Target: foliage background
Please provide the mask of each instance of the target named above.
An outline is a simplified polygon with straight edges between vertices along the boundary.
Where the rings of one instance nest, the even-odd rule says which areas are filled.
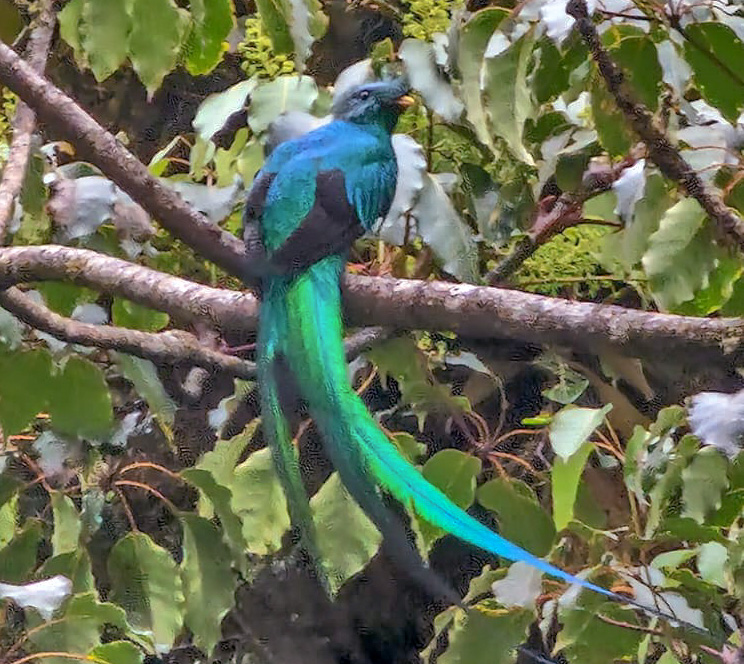
[[[739,390],[737,354],[644,354],[566,344],[537,344],[528,336],[496,339],[438,329],[386,335],[350,364],[356,386],[406,456],[454,500],[532,552],[610,587],[658,603],[711,633],[704,638],[535,575],[520,565],[507,566],[442,534],[392,503],[434,569],[465,597],[469,611],[437,603],[387,562],[376,531],[343,491],[309,422],[297,433],[321,544],[338,593],[332,601],[322,595],[292,541],[286,507],[261,437],[254,383],[183,361],[168,363],[60,340],[0,310],[0,663],[78,659],[119,664],[148,661],[459,662],[569,661],[582,663],[732,661],[723,646],[740,647],[742,466],[688,433],[684,398],[704,389]],[[301,124],[327,115],[335,86],[394,65],[406,69],[421,100],[399,123],[402,195],[377,239],[361,239],[352,252],[354,273],[478,284],[497,283],[558,298],[554,307],[573,299],[697,317],[742,316],[744,288],[740,241],[679,187],[629,125],[562,2],[319,2],[315,0],[110,0],[71,0],[60,7],[0,0],[0,39],[22,45],[45,11],[58,22],[46,74],[147,163],[149,171],[226,232],[239,232],[241,196],[262,164],[270,123],[287,111]],[[652,114],[655,124],[715,195],[742,212],[742,138],[744,17],[735,2],[592,2],[600,43],[627,76],[625,94]],[[240,289],[239,281],[172,236],[46,123],[35,145],[8,233],[15,248],[53,243],[86,248],[214,287]],[[25,295],[73,321],[158,333],[185,327],[166,302],[159,312],[127,299],[115,288],[87,288],[72,279],[31,283]],[[252,343],[250,329],[217,330],[206,320],[187,326],[205,348]],[[17,97],[4,87],[0,126],[0,164],[8,164]]]

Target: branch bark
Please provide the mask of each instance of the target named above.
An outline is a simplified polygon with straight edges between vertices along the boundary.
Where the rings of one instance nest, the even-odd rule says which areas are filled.
[[[201,255],[242,279],[247,277],[245,267],[247,260],[244,244],[236,237],[223,231],[200,214],[173,191],[154,178],[143,164],[69,97],[37,73],[8,46],[0,42],[0,81],[36,111],[39,118],[70,141],[80,152],[83,157],[91,162],[153,216],[170,233],[194,249]]]
[[[571,302],[519,292],[471,286],[346,276],[345,283],[345,305],[349,322],[357,326],[376,325],[408,329],[452,330],[468,336],[523,339],[542,344],[558,344],[580,349],[599,351],[610,348],[632,356],[675,354],[687,365],[698,361],[735,362],[741,356],[744,322],[737,319],[699,319],[628,310],[620,307]],[[243,243],[207,222],[175,194],[153,179],[142,165],[69,98],[31,70],[12,50],[0,43],[0,80],[33,106],[41,118],[69,138],[98,167],[180,239],[231,273],[242,276],[246,258]],[[7,287],[19,282],[50,279],[67,280],[99,290],[111,292],[171,314],[177,320],[189,322],[205,318],[221,331],[254,329],[257,321],[257,300],[249,295],[210,288],[92,252],[61,247],[17,247],[0,250],[0,286]]]
[[[31,139],[35,126],[35,113],[29,105],[22,101],[17,104],[12,124],[12,138],[7,162],[3,170],[0,186],[0,244],[4,244],[9,220],[12,216],[13,204],[21,190],[28,162]],[[30,65],[36,71],[43,71],[50,46],[55,24],[55,15],[51,2],[47,2],[37,17],[37,25],[32,32],[28,43],[27,52]]]
[[[511,290],[467,285],[346,275],[344,287],[344,305],[349,323],[356,326],[378,325],[398,329],[448,330],[469,337],[517,339],[545,345],[556,345],[595,352],[611,350],[635,357],[673,357],[686,366],[708,363],[733,365],[744,357],[744,319],[707,319],[639,311],[616,306],[570,301]],[[22,282],[63,280],[124,297],[140,304],[164,311],[181,323],[194,323],[205,320],[223,333],[238,333],[257,328],[258,301],[250,294],[208,287],[87,250],[49,245],[0,249],[0,289]]]
[[[671,143],[668,137],[657,127],[649,110],[624,89],[624,76],[602,45],[596,29],[589,15],[585,0],[569,0],[565,11],[575,19],[577,27],[588,47],[616,103],[647,147],[650,157],[665,176],[679,184],[689,196],[696,200],[715,223],[719,236],[725,243],[734,245],[744,251],[744,220],[732,209],[725,204],[719,195],[707,186]]]
[[[611,189],[613,184],[622,174],[623,170],[634,164],[637,159],[632,155],[617,164],[599,168],[591,166],[584,174],[579,191],[562,193],[550,206],[544,204],[552,199],[542,199],[538,205],[531,228],[516,244],[510,253],[500,260],[496,266],[485,277],[486,283],[495,286],[505,282],[524,262],[553,237],[582,222],[582,209],[585,202],[591,198]]]
[[[115,350],[146,359],[161,365],[175,365],[179,364],[194,365],[210,371],[222,371],[236,377],[248,380],[255,378],[255,365],[242,359],[207,348],[192,334],[179,330],[171,330],[158,333],[150,333],[117,327],[94,325],[68,319],[53,312],[43,306],[31,301],[17,289],[5,292],[2,302],[3,307],[23,322],[62,341],[108,350]]]
[[[240,378],[249,379],[255,376],[255,368],[251,363],[204,347],[194,335],[181,331],[171,331],[154,334],[114,327],[91,325],[63,317],[34,302],[19,290],[12,287],[0,293],[0,305],[23,322],[62,341],[129,353],[162,364],[188,363],[209,370],[221,370]],[[15,200],[20,194],[28,164],[32,137],[36,124],[35,112],[21,100],[16,109],[12,126],[13,134],[8,157],[0,183],[0,245],[4,243]],[[53,35],[56,17],[52,2],[48,1],[42,5],[27,46],[27,58],[32,69],[43,73]]]

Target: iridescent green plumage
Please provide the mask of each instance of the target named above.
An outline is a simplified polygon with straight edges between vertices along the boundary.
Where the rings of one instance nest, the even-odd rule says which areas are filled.
[[[395,189],[397,169],[390,136],[398,111],[396,103],[406,90],[398,81],[365,85],[346,94],[336,108],[336,121],[278,147],[271,155],[248,196],[247,218],[257,226],[266,252],[262,290],[258,361],[265,426],[277,468],[288,497],[292,522],[300,529],[304,546],[314,555],[315,551],[312,521],[288,424],[282,409],[282,381],[292,384],[307,405],[331,459],[347,489],[398,552],[401,563],[422,568],[421,559],[387,509],[380,494],[381,487],[436,526],[480,548],[513,561],[523,561],[548,574],[592,590],[617,601],[633,603],[615,593],[567,573],[511,543],[460,509],[404,459],[372,417],[349,383],[343,347],[340,284],[347,249],[353,239],[372,226],[389,208]]]

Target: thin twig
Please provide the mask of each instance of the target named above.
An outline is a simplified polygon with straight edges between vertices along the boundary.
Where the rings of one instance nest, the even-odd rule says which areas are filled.
[[[147,468],[157,470],[169,476],[174,479],[184,482],[186,481],[177,473],[161,465],[151,462],[136,462],[127,465],[118,470],[118,475],[138,469]]]
[[[14,661],[10,664],[26,664],[26,663],[37,659],[58,657],[63,658],[86,662],[93,662],[96,664],[109,664],[108,661],[89,654],[78,654],[53,651],[49,651],[31,654]]]
[[[656,636],[663,636],[664,632],[661,630],[647,627],[613,619],[598,613],[596,615],[599,620],[607,624]]]
[[[744,220],[723,202],[719,195],[707,186],[672,144],[667,136],[657,126],[651,113],[646,106],[637,101],[624,86],[625,76],[609,56],[589,15],[585,0],[569,0],[565,11],[575,19],[579,32],[587,45],[615,102],[633,128],[646,145],[650,157],[666,177],[678,183],[687,194],[696,200],[715,223],[719,238],[726,243],[734,245],[744,251]]]
[[[114,490],[119,498],[123,508],[128,520],[131,530],[135,533],[140,532],[128,501],[122,489],[118,486],[114,486]]]
[[[180,510],[166,497],[156,489],[144,483],[131,480],[120,480],[115,480],[114,485],[118,487],[126,486],[131,487],[138,488],[150,493],[160,499],[163,503],[167,505],[170,510],[174,515],[178,514]]]

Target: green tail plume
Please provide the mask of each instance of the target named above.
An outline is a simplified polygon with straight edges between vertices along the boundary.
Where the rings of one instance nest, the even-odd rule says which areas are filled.
[[[432,524],[473,545],[511,561],[523,561],[543,572],[572,584],[577,584],[618,602],[633,605],[670,620],[676,618],[652,607],[648,607],[564,571],[533,555],[499,535],[466,513],[421,475],[401,454],[370,415],[366,407],[350,385],[344,353],[339,280],[344,264],[342,257],[332,256],[322,260],[294,279],[272,279],[264,293],[262,328],[266,329],[267,317],[271,318],[273,353],[281,353],[291,368],[299,389],[322,436],[329,455],[349,491],[380,529],[386,534],[380,507],[385,509],[375,488],[380,485]],[[269,409],[269,417],[276,422],[280,422]],[[273,409],[273,402],[264,406]]]

